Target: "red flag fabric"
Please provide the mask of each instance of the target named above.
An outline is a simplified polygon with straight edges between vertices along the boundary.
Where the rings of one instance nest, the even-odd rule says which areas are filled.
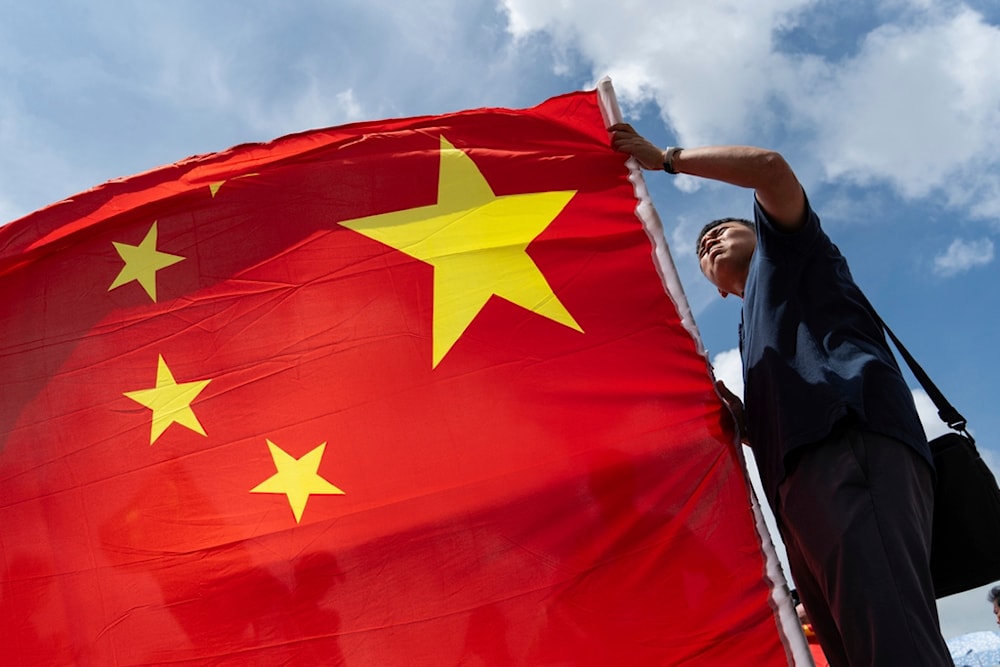
[[[355,665],[787,665],[739,453],[695,341],[682,325],[653,260],[623,156],[610,151],[597,93],[581,91],[523,110],[490,109],[323,129],[188,160],[101,186],[0,228],[0,628],[4,665],[294,664]]]

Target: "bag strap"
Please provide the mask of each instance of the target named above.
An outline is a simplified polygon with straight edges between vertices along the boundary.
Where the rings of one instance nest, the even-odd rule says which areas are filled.
[[[907,364],[938,410],[939,417],[951,428],[956,431],[968,435],[966,429],[967,421],[947,399],[884,321],[879,318],[880,323],[893,342]]]

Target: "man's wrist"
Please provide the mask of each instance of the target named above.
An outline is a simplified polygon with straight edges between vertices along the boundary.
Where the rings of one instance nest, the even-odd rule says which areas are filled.
[[[675,158],[683,149],[680,147],[669,147],[663,151],[663,167],[666,172],[671,174],[675,174],[679,173],[675,169],[673,163]]]

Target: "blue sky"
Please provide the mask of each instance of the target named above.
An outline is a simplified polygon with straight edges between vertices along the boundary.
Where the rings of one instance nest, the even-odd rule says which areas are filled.
[[[856,280],[980,437],[983,456],[1000,471],[1000,417],[989,390],[998,373],[1000,205],[1000,4],[983,0],[702,0],[698,3],[655,0],[427,0],[417,4],[388,0],[173,2],[69,2],[0,0],[0,220],[11,220],[105,181],[237,144],[350,121],[440,113],[485,106],[526,107],[610,75],[626,118],[659,145],[752,144],[779,149],[795,168],[828,232],[849,259]],[[722,300],[699,275],[692,251],[695,231],[709,218],[750,214],[751,194],[726,186],[650,172],[646,178],[703,339],[719,375],[738,385],[737,299]],[[995,627],[982,589],[940,602],[945,637]]]

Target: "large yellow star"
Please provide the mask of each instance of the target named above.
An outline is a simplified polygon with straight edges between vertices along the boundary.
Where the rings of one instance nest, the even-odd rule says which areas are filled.
[[[205,432],[190,406],[191,403],[208,384],[211,380],[205,380],[177,384],[161,354],[158,359],[156,384],[154,388],[125,392],[125,396],[137,402],[153,411],[150,441],[151,446],[171,424],[177,423],[205,436]]]
[[[271,456],[278,472],[252,489],[250,493],[273,493],[286,495],[294,515],[296,523],[299,523],[305,507],[310,496],[315,494],[344,495],[344,491],[335,486],[319,475],[318,470],[325,449],[326,443],[321,444],[300,458],[296,459],[270,441],[266,440]]]
[[[156,249],[157,241],[157,223],[154,222],[145,237],[138,246],[116,242],[112,243],[125,264],[107,291],[109,291],[135,280],[141,285],[152,300],[156,303],[156,272],[181,261],[186,258],[181,256],[160,252]]]
[[[557,191],[496,196],[471,158],[441,137],[439,184],[437,204],[344,221],[342,225],[434,266],[433,347],[432,367],[437,366],[491,297],[495,295],[576,330],[583,331],[554,293],[541,272],[526,251],[528,246],[554,219],[572,198],[576,191]]]

